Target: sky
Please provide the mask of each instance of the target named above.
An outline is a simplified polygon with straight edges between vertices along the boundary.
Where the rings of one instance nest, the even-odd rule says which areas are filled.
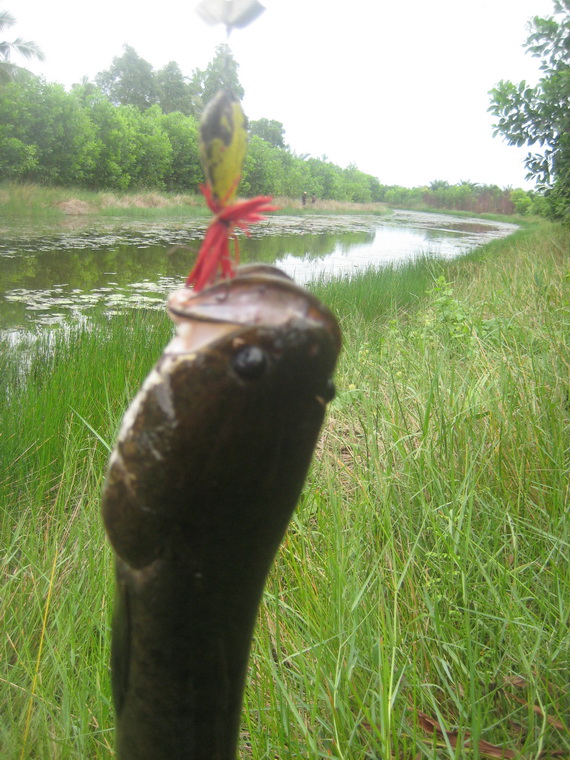
[[[530,17],[553,15],[553,0],[312,0],[261,0],[267,10],[247,28],[231,32],[229,45],[238,64],[240,81],[245,90],[243,107],[249,119],[276,119],[284,124],[286,142],[296,154],[325,158],[343,167],[353,164],[387,184],[417,187],[438,179],[454,183],[465,180],[508,187],[532,188],[532,182],[526,181],[523,160],[527,150],[508,145],[500,136],[494,138],[488,91],[502,79],[535,83],[539,77],[539,61],[523,51]],[[175,60],[185,75],[206,67],[214,56],[216,46],[227,41],[225,27],[206,25],[195,12],[196,0],[98,0],[93,4],[73,0],[0,0],[0,8],[12,12],[18,22],[2,36],[9,41],[17,37],[37,42],[46,56],[45,62],[14,61],[68,88],[86,76],[91,79],[100,71],[108,68],[127,43],[157,69]]]

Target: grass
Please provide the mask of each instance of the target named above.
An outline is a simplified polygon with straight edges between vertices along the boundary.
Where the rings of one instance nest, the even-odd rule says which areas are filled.
[[[541,223],[544,218],[537,216],[527,216],[515,213],[511,214],[506,214],[469,211],[455,209],[437,208],[424,203],[413,203],[408,205],[396,204],[391,204],[389,208],[431,213],[442,214],[462,218],[479,218],[491,221],[495,221],[516,224],[525,227]]]
[[[200,216],[209,214],[202,196],[198,194],[185,194],[161,191],[112,192],[87,190],[75,188],[46,187],[30,183],[5,183],[0,183],[0,219],[18,219],[23,217],[46,220],[53,220],[67,216],[125,216],[139,218],[163,218],[175,215]],[[276,205],[280,207],[277,213],[301,215],[324,214],[389,214],[390,210],[385,205],[377,203],[365,204],[327,200],[318,200],[315,206],[302,206],[301,200],[280,197],[275,199]]]
[[[278,208],[277,214],[298,215],[348,214],[389,215],[392,211],[384,204],[375,202],[373,203],[361,203],[323,199],[318,199],[313,205],[309,200],[304,207],[301,200],[279,196],[274,199],[275,204]]]
[[[86,189],[43,186],[30,183],[5,183],[0,183],[0,217],[7,220],[23,218],[54,220],[68,216],[134,216],[138,218],[160,218],[174,215],[201,216],[209,213],[201,196],[194,194],[185,194],[153,191],[125,192],[90,191]]]
[[[197,194],[150,190],[130,191],[93,191],[77,188],[46,186],[28,183],[1,182],[0,187],[0,219],[18,219],[23,217],[47,220],[54,220],[68,216],[112,216],[158,219],[176,216],[200,216],[209,214],[202,196]],[[318,198],[314,205],[309,201],[304,207],[300,198],[275,197],[274,201],[278,209],[275,214],[306,216],[336,214],[362,214],[383,216],[391,214],[393,208],[405,208],[398,205],[390,207],[383,203],[359,203]],[[524,227],[541,222],[539,218],[516,215],[493,214],[434,208],[424,204],[414,204],[409,210],[437,213],[459,217],[478,217],[489,220],[517,224]]]
[[[569,654],[569,404],[570,232],[548,224],[493,244],[449,264],[423,260],[413,265],[314,288],[340,317],[345,344],[336,379],[337,390],[303,495],[267,584],[254,642],[242,726],[241,758],[415,759],[568,756]],[[1,401],[2,617],[0,757],[72,759],[114,757],[108,661],[113,562],[98,514],[103,468],[123,410],[172,332],[163,314],[137,312],[127,316],[95,319],[91,330],[44,333],[31,343],[0,352],[5,391]]]

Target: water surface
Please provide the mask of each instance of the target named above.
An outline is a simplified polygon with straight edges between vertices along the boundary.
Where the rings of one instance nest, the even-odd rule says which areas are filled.
[[[165,297],[173,289],[181,286],[193,264],[207,224],[208,218],[161,221],[91,220],[70,218],[59,224],[12,225],[0,222],[0,331],[22,331],[72,320],[81,321],[96,306],[111,314],[134,308],[163,308]],[[515,225],[420,212],[396,211],[390,216],[275,216],[253,227],[251,239],[240,235],[241,260],[274,263],[304,285],[319,277],[349,276],[369,268],[409,260],[424,254],[449,258],[465,253],[490,240],[508,235],[516,229]]]

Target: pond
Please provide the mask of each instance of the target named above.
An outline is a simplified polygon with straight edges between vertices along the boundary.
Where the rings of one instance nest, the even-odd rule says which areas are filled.
[[[70,217],[60,224],[12,225],[0,222],[0,330],[16,336],[19,332],[68,321],[83,321],[95,306],[111,314],[134,308],[163,308],[165,296],[172,290],[181,286],[194,262],[208,219],[182,219],[157,222],[120,220],[90,220]],[[412,259],[420,255],[455,257],[493,239],[506,236],[517,229],[516,225],[475,219],[457,218],[435,213],[396,211],[385,217],[362,215],[275,216],[253,227],[251,239],[240,234],[241,262],[260,261],[276,264],[303,285],[316,278],[349,276],[369,268]]]

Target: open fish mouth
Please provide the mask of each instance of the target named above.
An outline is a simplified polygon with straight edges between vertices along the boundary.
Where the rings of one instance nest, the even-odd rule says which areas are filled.
[[[220,337],[235,331],[236,326],[250,326],[281,327],[298,320],[323,327],[330,335],[337,353],[340,349],[341,339],[339,327],[332,313],[313,295],[299,286],[287,275],[271,265],[247,265],[238,268],[234,279],[222,281],[198,293],[189,288],[183,288],[175,291],[170,295],[167,305],[169,316],[178,326],[178,334],[167,350],[172,352],[197,350]]]

